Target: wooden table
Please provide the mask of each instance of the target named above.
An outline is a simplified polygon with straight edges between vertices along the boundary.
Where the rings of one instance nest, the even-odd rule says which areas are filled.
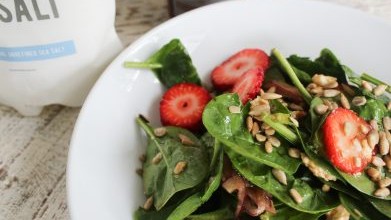
[[[46,107],[40,117],[23,117],[9,107],[0,105],[0,220],[17,219],[69,219],[66,196],[66,169],[68,148],[71,136],[80,108],[72,108],[54,105]],[[127,46],[145,32],[168,19],[167,6],[166,0],[117,0],[117,12],[116,27],[122,41]],[[360,9],[388,20],[391,24],[391,0],[331,0],[336,3]]]

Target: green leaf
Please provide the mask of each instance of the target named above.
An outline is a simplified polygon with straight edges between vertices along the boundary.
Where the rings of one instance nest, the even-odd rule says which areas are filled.
[[[209,159],[206,149],[196,137],[190,132],[184,129],[173,127],[166,127],[167,132],[164,136],[160,137],[155,136],[151,127],[140,118],[136,120],[146,133],[148,137],[148,144],[146,152],[146,160],[143,165],[143,175],[144,191],[147,197],[153,196],[155,209],[159,210],[177,193],[184,190],[193,188],[199,184],[205,179],[209,172]],[[185,170],[179,174],[174,174],[174,170],[177,163],[182,161],[186,162]],[[180,134],[188,137],[195,144],[191,145],[182,144],[179,136]],[[154,158],[159,154],[162,156],[160,162],[153,162]]]
[[[253,184],[263,189],[274,196],[280,201],[292,208],[299,211],[314,214],[327,212],[335,207],[339,204],[338,198],[331,193],[325,193],[320,189],[313,187],[302,179],[297,179],[291,175],[287,175],[287,186],[281,184],[275,179],[272,173],[272,168],[254,161],[235,152],[227,149],[226,151],[235,169],[245,178]],[[291,188],[295,188],[303,198],[303,203],[296,203],[290,195],[289,191]]]
[[[232,210],[227,206],[226,207],[210,212],[206,213],[191,215],[185,218],[185,220],[229,220],[234,219],[234,215]]]
[[[352,218],[356,220],[367,219],[387,219],[387,217],[382,214],[375,209],[370,205],[368,201],[362,200],[357,200],[343,193],[339,193],[339,197],[342,204],[351,215]]]
[[[379,126],[383,127],[382,119],[389,114],[389,112],[382,101],[373,99],[368,99],[365,105],[357,107],[353,106],[354,111],[359,113],[359,116],[368,121],[373,119],[377,121]]]
[[[225,147],[231,149],[237,153],[250,158],[255,161],[283,170],[288,173],[292,174],[296,171],[300,164],[299,160],[290,157],[287,152],[289,145],[286,141],[280,140],[282,145],[269,154],[265,152],[263,145],[254,141],[252,135],[249,133],[245,124],[245,119],[247,116],[248,108],[244,108],[241,103],[237,94],[223,94],[210,101],[204,110],[203,115],[203,123],[210,134],[223,143]],[[229,108],[231,106],[239,106],[241,109],[241,113],[230,113]]]
[[[391,201],[384,200],[372,198],[369,198],[369,202],[381,213],[385,215],[389,218],[391,218]]]
[[[263,220],[316,220],[325,213],[312,214],[298,211],[285,205],[281,205],[277,207],[276,208],[276,212],[275,214],[268,212],[265,213],[261,215],[260,219]]]
[[[133,216],[135,220],[166,220],[170,213],[174,210],[175,206],[173,204],[172,206],[166,207],[158,211],[154,210],[144,210],[143,208],[139,208],[134,214]]]
[[[223,167],[223,152],[221,144],[217,140],[214,147],[215,151],[210,167],[212,170],[209,179],[202,190],[194,194],[188,198],[183,202],[177,206],[167,219],[170,220],[179,220],[183,219],[187,217],[197,210],[203,204],[209,200],[214,192],[219,188],[221,182]]]
[[[130,68],[147,68],[151,69],[156,75],[162,84],[167,88],[169,88],[178,83],[188,82],[197,84],[201,86],[201,81],[198,75],[197,71],[192,62],[191,58],[187,52],[183,44],[177,39],[173,39],[154,54],[148,59],[144,62],[125,62],[125,67]]]

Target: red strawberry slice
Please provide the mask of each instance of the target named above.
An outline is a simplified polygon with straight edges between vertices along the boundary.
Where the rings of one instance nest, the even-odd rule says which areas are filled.
[[[265,70],[269,67],[269,57],[263,50],[257,49],[244,49],[230,57],[220,65],[218,66],[212,71],[211,78],[213,84],[216,89],[222,91],[226,91],[230,90],[240,77],[246,72],[251,69],[258,68]]]
[[[243,74],[234,85],[232,92],[238,94],[243,104],[245,104],[250,100],[256,97],[259,92],[261,88],[264,77],[264,73],[263,69],[259,68],[255,68],[257,69],[252,69]]]
[[[202,126],[202,115],[205,105],[210,101],[211,97],[208,91],[204,88],[195,84],[189,83],[179,83],[170,88],[163,96],[160,102],[160,111],[161,121],[163,125],[169,125],[176,126],[188,129],[194,131],[198,131]]]
[[[366,144],[361,144],[367,135],[363,133],[361,126],[367,127],[368,131],[372,127],[363,119],[356,115],[353,111],[343,108],[337,108],[329,114],[324,123],[322,128],[323,130],[323,136],[326,154],[333,165],[342,171],[347,173],[354,174],[362,171],[368,164],[371,160],[373,150]]]

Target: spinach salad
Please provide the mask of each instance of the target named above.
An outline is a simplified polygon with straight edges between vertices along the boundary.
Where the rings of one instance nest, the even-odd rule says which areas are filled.
[[[366,73],[359,75],[345,65],[328,49],[321,50],[319,57],[315,59],[294,55],[286,57],[276,48],[269,55],[257,48],[243,49],[216,66],[210,74],[213,89],[205,89],[189,55],[179,39],[173,39],[144,62],[125,62],[125,68],[150,68],[167,90],[160,101],[160,113],[163,126],[153,125],[141,114],[135,121],[145,133],[148,141],[145,152],[140,158],[143,167],[138,171],[142,178],[146,200],[134,214],[135,219],[203,220],[240,219],[391,219],[391,155],[390,151],[391,135],[391,103],[389,97],[390,85]]]

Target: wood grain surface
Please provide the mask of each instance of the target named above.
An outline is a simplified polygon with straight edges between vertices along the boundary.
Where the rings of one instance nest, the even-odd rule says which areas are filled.
[[[11,108],[0,105],[0,220],[27,219],[69,219],[69,214],[67,210],[66,189],[66,169],[68,149],[71,136],[80,108],[72,108],[55,105],[46,107],[39,117],[23,117]],[[129,44],[153,27],[168,19],[167,0],[117,0],[116,28],[125,46]],[[391,0],[331,0],[327,1],[356,8],[386,19],[391,23]]]

